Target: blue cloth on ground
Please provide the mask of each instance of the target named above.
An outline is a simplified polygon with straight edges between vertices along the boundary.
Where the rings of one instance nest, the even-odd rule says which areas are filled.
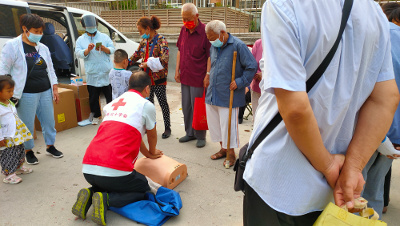
[[[164,224],[167,220],[173,216],[179,215],[180,210],[182,207],[182,202],[179,193],[170,189],[164,187],[160,187],[155,195],[150,192],[146,193],[146,200],[144,200],[132,203],[120,208],[110,207],[110,211],[111,210],[123,216],[140,223],[151,226],[158,226]]]

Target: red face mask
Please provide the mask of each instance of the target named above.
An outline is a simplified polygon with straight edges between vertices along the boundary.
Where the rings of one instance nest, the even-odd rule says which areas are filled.
[[[190,30],[194,28],[196,26],[194,21],[186,21],[188,22],[183,22],[185,27]]]

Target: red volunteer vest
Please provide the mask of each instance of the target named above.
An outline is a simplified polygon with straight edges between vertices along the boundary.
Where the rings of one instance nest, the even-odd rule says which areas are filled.
[[[95,165],[123,171],[133,171],[135,162],[138,156],[142,138],[145,132],[145,128],[142,123],[142,114],[144,105],[147,101],[136,91],[130,90],[106,105],[103,110],[105,115],[96,135],[87,149],[83,160],[83,164]]]

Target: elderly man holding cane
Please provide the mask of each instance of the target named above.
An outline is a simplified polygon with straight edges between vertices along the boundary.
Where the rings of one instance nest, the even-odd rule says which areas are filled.
[[[238,124],[238,115],[239,107],[245,105],[245,88],[251,83],[258,66],[256,61],[247,46],[239,39],[233,36],[226,31],[226,27],[224,23],[218,20],[210,21],[206,26],[206,35],[212,46],[210,50],[211,65],[210,76],[210,84],[207,91],[206,98],[206,109],[208,125],[212,141],[221,143],[221,149],[217,152],[210,157],[214,160],[226,157],[228,152],[228,157],[226,162],[229,167],[234,165],[235,157],[234,148],[239,147]],[[238,54],[234,62],[234,52]],[[233,92],[233,98],[230,98],[231,89]],[[234,71],[232,69],[232,65],[236,65]],[[232,117],[229,117],[230,110],[232,113]],[[231,136],[228,145],[229,135],[229,131]],[[230,131],[227,130],[230,126]]]

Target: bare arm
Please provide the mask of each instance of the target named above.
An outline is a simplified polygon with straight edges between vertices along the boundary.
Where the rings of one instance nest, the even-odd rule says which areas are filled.
[[[180,83],[180,70],[179,72],[180,64],[180,51],[178,51],[177,54],[176,64],[175,77],[175,81],[178,83]]]
[[[140,151],[144,156],[148,158],[155,159],[161,157],[163,154],[163,152],[157,149],[156,150],[157,138],[157,134],[156,127],[155,127],[151,130],[147,130],[147,136],[149,145],[149,149],[148,150],[145,144],[142,139],[140,150]]]
[[[368,161],[374,152],[381,143],[390,127],[395,112],[399,101],[399,92],[395,80],[390,80],[388,81],[376,83],[374,89],[369,97],[360,109],[358,121],[356,127],[355,132],[347,150],[345,162],[334,190],[334,195],[335,201],[338,206],[347,205],[349,209],[353,208],[355,198],[359,197],[365,183],[362,176],[362,171]]]
[[[208,74],[206,74],[206,75],[203,81],[204,88],[207,88],[209,85],[209,79],[210,75]],[[210,71],[211,67],[211,63],[210,56],[207,61],[207,73],[211,72]]]
[[[344,155],[331,155],[324,146],[317,122],[313,112],[306,92],[294,92],[276,88],[275,93],[277,100],[279,110],[289,134],[297,146],[310,162],[315,169],[324,174],[330,186],[333,188],[339,175],[340,168],[342,167],[344,159]]]
[[[55,84],[53,86],[53,100],[54,100],[56,104],[58,104],[60,99],[59,96],[58,90],[58,86],[59,85]]]
[[[157,135],[156,126],[153,126],[155,127],[151,130],[147,130],[147,136],[149,147],[149,152],[153,154],[155,153],[157,141]]]

